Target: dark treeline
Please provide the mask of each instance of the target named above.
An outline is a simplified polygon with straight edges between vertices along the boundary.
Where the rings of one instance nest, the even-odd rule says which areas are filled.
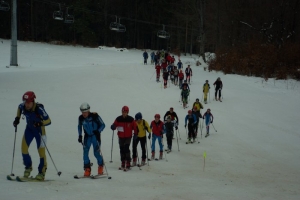
[[[46,42],[57,41],[62,44],[66,43],[90,46],[104,45],[128,48],[150,49],[167,49],[177,54],[182,53],[195,53],[202,55],[206,52],[216,52],[216,57],[210,64],[210,69],[221,70],[227,73],[235,73],[268,77],[276,75],[280,70],[282,75],[282,67],[289,71],[287,75],[299,68],[299,58],[291,58],[291,54],[296,51],[300,55],[299,47],[300,41],[300,18],[299,14],[300,6],[300,0],[202,0],[179,0],[175,1],[165,0],[65,0],[61,1],[53,0],[18,0],[18,40],[42,41]],[[10,24],[11,12],[0,11],[0,38],[10,38]],[[59,2],[65,14],[67,6],[70,14],[75,17],[75,23],[67,24],[62,21],[52,19],[53,12],[59,10]],[[126,26],[126,32],[111,31],[108,25],[116,20],[116,16],[120,17],[120,23]],[[258,52],[263,53],[266,48],[270,54],[269,58],[276,58],[276,62],[262,62]],[[157,32],[162,29],[165,24],[165,29],[170,35],[170,39],[162,39],[157,37]],[[287,64],[287,56],[294,61]],[[11,5],[12,0],[4,0]]]

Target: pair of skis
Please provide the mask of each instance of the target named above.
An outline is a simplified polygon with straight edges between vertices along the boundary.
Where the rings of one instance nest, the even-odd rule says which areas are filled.
[[[10,175],[7,175],[7,180],[13,181],[24,182],[41,182],[50,181],[48,180],[39,180],[33,177],[29,177],[27,178],[19,176],[14,177]]]
[[[101,174],[97,175],[85,176],[80,176],[76,175],[75,174],[74,179],[82,179],[87,178],[96,179],[100,178],[107,177],[107,174]],[[108,179],[111,179],[111,177],[108,177]]]

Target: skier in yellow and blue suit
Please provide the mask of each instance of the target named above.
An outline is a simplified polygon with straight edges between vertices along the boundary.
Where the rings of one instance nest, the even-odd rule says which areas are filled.
[[[36,97],[34,92],[29,91],[24,94],[22,98],[23,102],[18,106],[17,113],[15,120],[13,124],[16,128],[19,123],[22,114],[25,116],[27,124],[24,133],[22,141],[22,148],[21,146],[22,152],[23,162],[25,166],[24,177],[27,178],[29,177],[32,170],[32,161],[28,151],[30,145],[33,139],[35,138],[40,159],[40,162],[38,168],[38,174],[35,178],[38,180],[44,180],[47,167],[47,163],[46,159],[45,148],[47,138],[46,137],[45,126],[50,125],[51,121],[42,104],[36,103],[35,100]]]
[[[96,157],[98,165],[98,175],[102,175],[103,173],[103,159],[101,154],[100,153],[101,137],[100,133],[104,130],[105,126],[104,122],[98,114],[94,112],[90,112],[90,107],[88,103],[85,103],[81,104],[80,109],[82,113],[79,117],[78,124],[78,135],[79,133],[78,142],[83,145],[83,153],[84,167],[85,173],[84,171],[84,176],[88,176],[87,177],[91,175],[91,166],[89,156],[89,152],[91,145],[93,145],[94,155]],[[84,136],[84,140],[82,140],[82,130],[83,129],[85,134]]]

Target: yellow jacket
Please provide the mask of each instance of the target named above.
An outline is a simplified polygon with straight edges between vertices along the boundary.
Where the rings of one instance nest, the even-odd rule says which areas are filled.
[[[203,109],[203,105],[199,102],[194,102],[193,106],[194,107],[192,108],[197,107],[197,111],[200,111],[200,109]]]
[[[203,86],[203,91],[204,93],[208,93],[210,88],[210,85],[207,83],[206,82]]]
[[[139,121],[136,121],[136,122],[138,129],[138,137],[145,137],[146,135],[146,131],[147,129],[148,133],[151,133],[151,130],[147,121],[143,119]]]

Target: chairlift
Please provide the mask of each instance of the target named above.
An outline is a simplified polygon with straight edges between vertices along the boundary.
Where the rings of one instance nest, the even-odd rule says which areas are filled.
[[[74,16],[69,14],[68,12],[68,8],[67,6],[66,11],[64,23],[70,23],[68,24],[73,23],[74,23]]]
[[[61,9],[61,4],[59,4],[59,11],[54,11],[53,14],[53,19],[58,20],[63,20],[64,19],[63,16],[63,11]]]
[[[119,17],[119,21],[118,23],[118,19],[116,15],[116,22],[111,22],[110,24],[110,28],[109,26],[110,30],[112,30],[118,32],[126,32],[126,26],[121,24],[120,23],[120,19]]]
[[[165,39],[169,39],[170,38],[170,34],[169,33],[165,31],[165,25],[163,25],[163,30],[159,30],[157,33],[157,37]]]
[[[0,10],[3,11],[9,11],[10,9],[10,7],[8,3],[2,0],[1,2],[0,0]]]

